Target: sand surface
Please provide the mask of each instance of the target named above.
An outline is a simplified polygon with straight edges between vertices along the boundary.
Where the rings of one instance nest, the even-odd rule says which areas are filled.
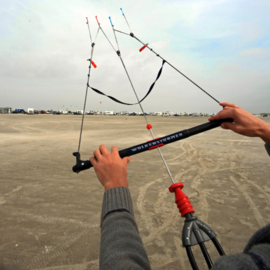
[[[99,227],[103,190],[92,169],[76,174],[71,169],[75,162],[72,152],[77,151],[81,117],[60,115],[0,115],[0,214],[0,270],[44,269],[49,270],[75,270],[98,269],[98,261],[100,236]],[[227,254],[241,252],[251,235],[262,226],[270,222],[270,160],[260,139],[244,137],[219,128],[201,134],[160,148],[176,182],[183,182],[185,186],[183,190],[189,197],[198,217],[213,229]],[[134,156],[128,167],[129,181],[137,223],[153,269],[191,269],[184,250],[181,246],[181,233],[184,220],[180,216],[174,202],[174,195],[167,190],[171,182],[156,149]],[[116,145],[121,149],[138,144],[151,139],[143,118],[139,116],[86,116],[81,147],[82,158],[86,160],[101,143],[109,147]],[[207,122],[207,117],[149,117],[156,138]],[[195,248],[194,252],[201,269],[207,269],[199,250]],[[213,260],[218,256],[211,243],[206,243]],[[270,118],[261,118],[269,124]]]

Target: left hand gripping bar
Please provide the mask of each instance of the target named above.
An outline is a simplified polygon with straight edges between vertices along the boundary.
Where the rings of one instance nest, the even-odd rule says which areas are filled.
[[[151,150],[176,141],[181,140],[200,133],[210,130],[219,126],[224,122],[233,122],[233,119],[221,119],[223,120],[218,120],[205,123],[201,125],[193,127],[189,129],[184,130],[159,138],[140,144],[121,150],[119,152],[120,157],[122,158],[130,156],[144,152],[148,150]],[[89,160],[81,161],[79,152],[74,152],[73,154],[76,158],[76,165],[72,167],[74,172],[78,173],[83,170],[89,169],[93,166]]]

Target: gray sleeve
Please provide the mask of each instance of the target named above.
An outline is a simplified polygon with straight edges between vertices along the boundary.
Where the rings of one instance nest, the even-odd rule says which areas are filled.
[[[212,266],[212,270],[237,270],[241,269],[246,270],[251,270],[270,269],[270,245],[268,244],[261,244],[259,245],[253,246],[251,250],[250,250],[246,253],[242,253],[238,254],[219,257],[215,262],[213,268]]]
[[[268,153],[270,157],[270,143],[266,143],[268,144],[265,144],[266,151],[268,152]]]
[[[226,269],[234,270],[239,270],[237,269],[249,270],[270,269],[270,224],[268,224],[262,228],[255,233],[251,238],[245,248],[243,253],[237,254],[235,255],[223,256],[217,259],[214,264],[212,270],[228,270]]]
[[[131,269],[151,269],[149,261],[141,239],[139,235],[138,229],[134,218],[132,202],[129,189],[125,187],[118,187],[107,190],[104,194],[101,218],[101,233],[100,256],[100,269],[103,270],[108,269],[112,270]]]

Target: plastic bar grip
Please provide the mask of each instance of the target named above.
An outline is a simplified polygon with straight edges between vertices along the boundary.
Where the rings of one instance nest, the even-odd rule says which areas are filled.
[[[88,17],[86,17],[87,24],[89,24]]]
[[[181,213],[181,217],[183,217],[187,214],[190,213],[194,213],[195,211],[192,206],[189,200],[188,196],[185,195],[182,190],[184,186],[182,183],[175,183],[169,187],[169,191],[172,193],[175,193],[175,202],[178,208],[180,213]]]
[[[121,7],[120,9],[122,13],[123,16],[124,14],[124,13]]]
[[[92,60],[91,60],[91,63],[95,69],[97,66]]]
[[[139,52],[142,52],[147,46],[147,44],[145,45],[141,48],[140,47]]]
[[[97,21],[98,25],[100,25],[99,21],[98,20],[97,16],[95,16],[95,17]]]
[[[215,128],[219,126],[224,122],[233,122],[233,119],[224,119],[220,120],[213,121],[188,129],[184,130],[159,138],[140,144],[125,149],[118,151],[121,158],[141,153],[155,148],[161,146],[160,144],[164,144],[162,146],[176,141],[184,139],[189,137],[209,130]],[[77,165],[73,166],[73,171],[78,173],[83,170],[88,169],[92,167],[92,165],[89,160],[85,161],[80,160],[80,153],[76,152],[72,154],[76,157],[76,164]]]
[[[112,27],[114,27],[114,26],[112,22],[111,17],[109,17],[110,22]]]

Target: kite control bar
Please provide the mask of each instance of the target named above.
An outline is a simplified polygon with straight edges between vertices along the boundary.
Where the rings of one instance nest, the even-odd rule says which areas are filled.
[[[222,119],[224,120],[219,120],[208,122],[204,124],[188,129],[177,132],[163,137],[159,138],[140,144],[125,149],[118,151],[121,158],[138,154],[145,151],[154,149],[176,141],[184,139],[189,137],[206,131],[215,128],[219,126],[224,122],[233,122],[233,119]],[[80,158],[80,152],[74,152],[73,154],[76,158],[76,165],[72,167],[74,172],[78,173],[83,170],[89,169],[93,166],[89,160],[83,161]]]

